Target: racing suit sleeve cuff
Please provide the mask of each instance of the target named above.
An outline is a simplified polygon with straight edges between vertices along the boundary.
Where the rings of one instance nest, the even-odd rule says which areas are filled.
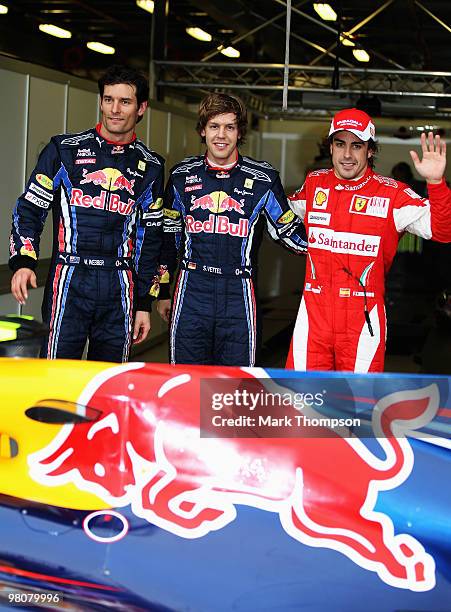
[[[427,187],[428,191],[438,195],[446,194],[448,190],[448,188],[446,182],[444,178],[443,177],[440,183],[427,183]]]
[[[159,289],[158,300],[170,299],[170,287],[169,283],[161,283]]]
[[[152,308],[152,303],[154,299],[151,295],[146,295],[139,298],[138,297],[136,309],[138,311],[142,311],[151,312]]]
[[[9,268],[14,272],[21,268],[28,268],[34,271],[36,269],[38,261],[33,258],[26,255],[17,255],[12,257],[9,261]]]

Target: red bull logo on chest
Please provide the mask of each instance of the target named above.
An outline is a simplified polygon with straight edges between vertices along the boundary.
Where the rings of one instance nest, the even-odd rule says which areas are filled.
[[[134,195],[133,186],[134,188],[135,179],[129,180],[116,168],[105,168],[91,171],[90,173],[86,168],[83,171],[83,179],[79,182],[82,184],[92,183],[95,185],[99,185],[103,188],[109,191],[126,190],[130,195]]]
[[[326,436],[320,426],[313,437],[277,438],[201,438],[199,412],[201,379],[213,377],[240,379],[260,393],[287,388],[276,386],[263,369],[217,368],[177,367],[132,363],[106,369],[91,380],[77,400],[78,405],[97,409],[101,414],[95,421],[62,426],[55,438],[44,448],[28,456],[30,475],[36,481],[48,487],[72,483],[80,490],[90,492],[112,507],[129,506],[134,514],[182,538],[194,539],[223,528],[235,519],[241,504],[278,515],[282,529],[302,545],[328,548],[341,553],[364,569],[375,573],[389,586],[416,591],[427,591],[435,586],[435,563],[420,542],[406,533],[396,533],[390,516],[375,509],[379,492],[397,488],[407,479],[413,468],[414,454],[405,433],[424,426],[439,409],[438,387],[432,384],[424,388],[392,393],[379,399],[373,410],[372,429],[382,449],[382,457],[373,453],[360,439],[333,432]]]
[[[192,197],[190,210],[192,211],[198,209],[205,210],[209,210],[214,213],[220,213],[234,211],[241,215],[244,215],[243,205],[244,207],[244,198],[239,201],[222,191],[217,191],[209,194],[206,194],[198,198]]]
[[[190,215],[186,215],[186,228],[189,233],[206,233],[229,234],[229,235],[243,238],[248,236],[248,219],[240,219],[238,223],[234,223],[229,220],[229,218],[223,215],[216,215],[210,214],[207,220],[202,221],[194,219],[194,217]]]
[[[74,188],[72,190],[70,204],[76,206],[88,208],[91,207],[115,213],[127,216],[132,212],[135,200],[128,198],[128,202],[123,202],[118,194],[112,194],[102,190],[99,196],[92,196],[83,192],[83,190]]]

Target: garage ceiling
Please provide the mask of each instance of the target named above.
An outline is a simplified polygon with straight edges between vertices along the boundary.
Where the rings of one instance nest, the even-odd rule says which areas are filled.
[[[451,49],[451,1],[443,0],[382,0],[367,2],[360,0],[329,0],[341,19],[341,32],[353,32],[355,44],[369,52],[370,61],[364,65],[354,58],[352,48],[337,44],[337,22],[323,22],[313,9],[313,2],[292,0],[290,52],[290,65],[301,65],[305,69],[290,71],[290,100],[295,105],[302,104],[301,92],[310,89],[309,96],[314,98],[322,89],[327,97],[332,89],[333,69],[338,64],[341,78],[335,85],[346,95],[347,90],[364,91],[386,91],[390,86],[393,91],[426,96],[425,107],[447,109],[451,104]],[[152,20],[156,18],[137,7],[134,0],[0,0],[9,7],[8,15],[0,15],[0,53],[93,79],[111,62],[128,63],[147,72],[149,66]],[[157,54],[172,63],[158,71],[159,81],[195,85],[200,70],[195,66],[181,68],[181,62],[203,62],[200,80],[211,87],[226,87],[228,82],[246,88],[257,83],[281,86],[283,71],[252,71],[249,66],[234,68],[238,64],[283,64],[285,56],[286,1],[279,0],[168,0],[166,49],[159,45]],[[72,31],[72,38],[67,40],[54,38],[38,31],[39,23],[50,23]],[[263,90],[251,92],[267,108],[281,103],[281,90]],[[86,48],[86,41],[95,40],[116,47],[114,56],[101,55]],[[210,43],[199,42],[187,35],[185,28],[197,25],[214,37]],[[219,45],[236,47],[241,53],[239,60],[229,59],[216,52]],[[375,70],[374,74],[351,76],[353,68]],[[211,67],[211,62],[224,62],[224,73]],[[420,71],[426,75],[410,74],[403,76],[404,71]],[[329,72],[315,73],[315,69],[328,67]],[[163,29],[160,22],[157,28],[158,36]],[[448,71],[448,75],[430,74]],[[189,88],[184,86],[185,95]]]

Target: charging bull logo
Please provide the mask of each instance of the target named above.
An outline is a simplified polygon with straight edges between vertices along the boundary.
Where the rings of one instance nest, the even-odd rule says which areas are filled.
[[[244,198],[239,201],[222,191],[216,191],[209,194],[206,194],[197,198],[193,196],[190,208],[190,212],[199,208],[203,210],[208,210],[214,213],[220,213],[234,211],[242,215],[244,214],[243,205],[244,207]]]
[[[392,520],[384,513],[375,511],[378,493],[402,485],[413,468],[413,452],[405,436],[406,431],[422,427],[437,412],[439,397],[435,384],[422,389],[393,393],[381,399],[374,408],[372,425],[385,456],[383,460],[375,455],[356,437],[345,438],[319,426],[314,437],[280,438],[200,438],[199,426],[200,379],[205,380],[205,369],[151,365],[151,377],[142,364],[127,364],[108,369],[94,377],[78,399],[79,404],[101,410],[101,416],[96,421],[64,426],[49,445],[29,456],[30,473],[33,479],[49,487],[72,482],[80,489],[93,493],[113,507],[129,505],[136,515],[180,537],[197,538],[224,527],[235,519],[239,503],[277,514],[284,530],[296,540],[308,546],[325,547],[341,552],[361,567],[374,572],[389,585],[414,591],[427,591],[435,586],[435,565],[433,559],[416,539],[406,534],[395,534]],[[263,369],[244,370],[228,367],[226,377],[250,379],[260,389],[266,388],[260,379],[269,377]],[[209,368],[208,376],[215,376],[214,369]],[[216,372],[224,378],[224,369]]]
[[[133,186],[134,188],[135,178],[129,181],[117,168],[102,168],[104,169],[94,170],[90,172],[86,169],[83,169],[83,179],[79,182],[82,184],[92,183],[95,185],[99,185],[103,188],[109,191],[126,190],[130,195],[134,195]]]

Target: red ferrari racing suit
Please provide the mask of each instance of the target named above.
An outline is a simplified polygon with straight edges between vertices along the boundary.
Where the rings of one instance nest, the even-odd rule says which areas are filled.
[[[336,177],[333,170],[318,170],[310,173],[302,187],[289,198],[291,208],[304,222],[308,238],[308,252],[305,284],[286,367],[301,370],[336,370],[362,372],[383,372],[386,335],[386,322],[384,302],[385,277],[389,270],[400,238],[406,231],[427,239],[443,242],[451,242],[451,193],[444,181],[435,185],[428,185],[429,201],[419,196],[405,184],[377,174],[369,167],[363,177],[356,181],[342,180]]]

